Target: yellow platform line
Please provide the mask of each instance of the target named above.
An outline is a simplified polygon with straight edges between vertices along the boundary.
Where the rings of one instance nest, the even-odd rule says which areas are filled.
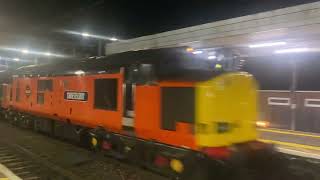
[[[284,131],[273,129],[259,129],[259,131],[268,132],[270,132],[282,134],[286,134],[300,136],[311,137],[316,138],[320,138],[320,135],[311,134],[307,134],[294,131]]]
[[[287,146],[296,148],[300,148],[304,149],[313,150],[320,151],[320,147],[319,146],[315,146],[305,145],[293,143],[285,142],[270,140],[263,139],[259,139],[259,141],[266,142],[266,143],[270,143],[274,144]]]
[[[4,165],[0,164],[0,170],[1,174],[2,174],[8,178],[3,178],[1,179],[0,177],[0,180],[9,180],[7,179],[12,180],[22,180],[21,178],[17,176],[11,171],[6,167]]]

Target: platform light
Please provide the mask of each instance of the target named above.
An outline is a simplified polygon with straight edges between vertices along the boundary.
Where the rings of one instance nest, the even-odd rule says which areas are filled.
[[[93,38],[96,39],[108,40],[113,41],[119,41],[121,40],[117,38],[113,36],[114,37],[100,35],[94,34],[90,34],[87,32],[82,32],[81,34],[81,32],[66,30],[61,30],[63,31],[59,31],[61,32],[69,34],[78,35],[79,35],[86,38],[87,37]]]
[[[30,52],[26,49],[24,49],[20,51],[23,52],[21,53],[27,54]]]
[[[291,48],[289,49],[285,49],[277,50],[273,53],[279,54],[290,53],[294,53],[309,52],[314,52],[319,51],[319,49],[315,49],[314,47],[314,49],[306,48]]]
[[[110,38],[111,41],[118,41],[118,39],[114,37]]]
[[[85,32],[81,34],[83,37],[89,37],[90,35],[91,34]]]
[[[50,52],[47,51],[47,52],[38,51],[34,50],[23,49],[8,47],[0,47],[0,50],[12,51],[16,52],[20,52],[24,54],[36,55],[47,56],[62,57],[67,57],[66,55],[58,54]]]
[[[81,70],[78,70],[77,72],[76,70],[74,74],[78,75],[82,75],[86,73],[85,72]]]
[[[20,61],[20,59],[19,58],[15,58],[12,60],[16,61]]]
[[[189,52],[193,52],[194,50],[194,49],[190,47],[185,49],[187,50],[185,51]]]
[[[191,53],[196,54],[202,54],[203,52],[204,51],[196,50],[198,51],[194,51]]]
[[[208,56],[208,59],[213,60],[211,59],[216,59],[217,57],[213,55],[212,56]]]
[[[98,71],[99,74],[106,73],[106,71],[104,70],[102,71]]]
[[[249,45],[249,48],[258,48],[266,47],[279,46],[288,44],[285,42],[268,42],[270,43],[265,43],[255,44]]]
[[[46,56],[50,56],[53,55],[49,52],[46,52],[45,54]]]

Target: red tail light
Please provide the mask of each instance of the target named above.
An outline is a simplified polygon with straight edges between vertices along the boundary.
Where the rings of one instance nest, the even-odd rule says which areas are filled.
[[[154,161],[155,165],[159,167],[164,167],[169,165],[169,159],[166,158],[160,155],[157,155]]]
[[[112,148],[112,144],[106,141],[103,141],[102,144],[102,148],[105,150],[111,150]]]
[[[231,151],[226,147],[207,147],[202,149],[203,153],[204,153],[210,157],[214,159],[228,159],[231,155]]]

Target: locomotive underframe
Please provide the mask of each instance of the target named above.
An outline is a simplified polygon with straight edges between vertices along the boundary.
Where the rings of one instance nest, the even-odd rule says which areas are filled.
[[[179,178],[189,180],[196,179],[227,178],[247,179],[252,176],[254,170],[253,176],[262,177],[270,177],[269,170],[274,169],[272,176],[278,177],[287,174],[286,169],[286,161],[282,155],[274,151],[272,147],[259,149],[254,151],[245,144],[238,144],[232,148],[237,149],[230,158],[226,160],[218,159],[212,159],[203,153],[189,149],[180,148],[149,140],[138,138],[134,136],[115,133],[100,127],[94,129],[70,123],[69,121],[59,121],[33,115],[28,113],[22,112],[10,108],[8,109],[1,109],[2,116],[13,125],[24,128],[29,129],[88,148],[97,153],[108,156],[137,165],[141,167],[146,168],[166,176]],[[261,166],[261,161],[265,162]],[[92,142],[96,139],[96,143]]]

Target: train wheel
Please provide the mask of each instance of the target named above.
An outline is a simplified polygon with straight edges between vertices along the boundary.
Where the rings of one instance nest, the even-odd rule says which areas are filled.
[[[118,159],[123,159],[121,160],[127,159],[126,148],[125,144],[122,139],[118,136],[114,135],[111,135],[109,143],[113,146],[112,147],[111,151],[113,156]]]
[[[34,120],[29,117],[27,117],[26,122],[26,127],[29,129],[33,128],[34,124]]]
[[[40,128],[41,130],[40,125],[40,121],[37,119],[35,119],[33,125],[33,130],[36,132],[40,132]]]
[[[144,151],[143,144],[138,142],[137,141],[135,145],[132,149],[128,154],[128,159],[131,163],[140,165],[141,166],[143,162],[142,159]]]

